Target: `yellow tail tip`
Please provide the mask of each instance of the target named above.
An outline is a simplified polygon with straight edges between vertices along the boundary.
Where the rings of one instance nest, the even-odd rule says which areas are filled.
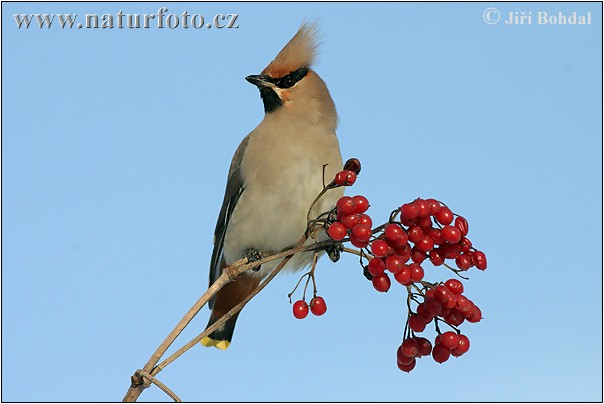
[[[230,342],[225,340],[215,340],[208,337],[204,337],[200,342],[203,346],[208,347],[214,347],[221,350],[225,350],[230,346]]]

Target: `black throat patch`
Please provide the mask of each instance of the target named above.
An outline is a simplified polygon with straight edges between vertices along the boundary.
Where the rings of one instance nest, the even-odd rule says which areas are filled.
[[[265,80],[273,84],[277,87],[284,89],[290,88],[294,86],[308,74],[309,68],[307,67],[302,67],[302,68],[295,70],[284,76],[279,78],[265,77]],[[283,101],[279,97],[275,90],[269,87],[259,87],[260,94],[263,101],[265,112],[267,114],[278,109],[283,105]]]

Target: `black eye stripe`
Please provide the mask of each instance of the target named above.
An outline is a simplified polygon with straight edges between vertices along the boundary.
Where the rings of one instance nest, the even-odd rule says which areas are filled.
[[[272,78],[268,80],[280,88],[290,88],[294,86],[298,82],[308,74],[309,68],[307,67],[303,67],[291,72],[285,76],[278,78],[274,79]]]

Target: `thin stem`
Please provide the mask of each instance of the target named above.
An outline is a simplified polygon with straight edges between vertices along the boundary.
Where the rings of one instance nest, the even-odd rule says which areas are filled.
[[[306,301],[306,299],[305,297],[307,288],[312,277],[311,271],[306,274],[308,276],[304,287],[303,295],[302,300],[305,301]]]
[[[236,314],[255,296],[270,282],[287,263],[293,255],[293,254],[284,258],[281,262],[257,288],[241,302],[230,310],[211,326],[190,341],[168,358],[155,367],[151,373],[152,375],[156,375],[164,368],[202,340],[205,337],[216,330]]]
[[[137,373],[141,376],[145,378],[151,383],[155,384],[158,387],[163,391],[176,402],[182,402],[182,400],[164,384],[152,376],[148,373],[142,370],[137,370]]]
[[[440,336],[441,332],[440,329],[438,325],[438,317],[435,317],[434,319],[435,329],[438,335],[439,334]]]
[[[318,201],[326,192],[328,190],[333,188],[325,187],[324,187],[311,204],[309,209],[307,213],[307,222],[311,221],[310,220],[310,218],[311,212],[314,206]]]
[[[294,294],[301,282],[304,278],[304,277],[309,276],[309,273],[306,273],[301,276],[293,290],[288,294],[288,297],[291,305],[292,302],[290,297]]]
[[[420,288],[415,284],[415,282],[410,286],[412,286],[417,290],[419,295],[422,296],[423,294],[422,295],[422,290],[418,289]]]
[[[242,273],[250,269],[254,268],[271,261],[301,252],[323,249],[334,242],[329,240],[311,245],[297,245],[294,248],[271,255],[260,260],[249,263],[246,257],[223,269],[222,274],[190,309],[157,349],[145,365],[142,370],[147,373],[155,375],[168,364],[166,362],[158,371],[156,365],[160,359],[175,340],[201,309],[224,285],[234,279]],[[148,386],[139,375],[135,374],[131,377],[132,383],[123,399],[124,402],[132,402],[136,401],[142,392]],[[208,328],[209,332],[201,337],[202,338],[218,328],[213,326],[219,322]]]
[[[287,255],[282,260],[279,264],[257,288],[241,302],[233,308],[195,338],[188,343],[168,358],[154,368],[151,374],[155,375],[193,346],[203,338],[216,330],[229,319],[239,312],[245,305],[250,300],[262,290],[277,274],[287,263],[293,256],[297,252],[304,251],[305,248],[310,249],[317,248],[317,244],[304,246],[304,244],[308,237],[308,232],[307,230],[297,243],[295,247],[287,251]],[[273,255],[276,256],[282,254],[281,253]],[[265,260],[260,260],[253,263],[259,262]]]
[[[342,251],[345,252],[352,253],[350,254],[356,255],[360,257],[367,256],[363,253],[355,249],[347,248],[348,247],[343,247]],[[344,241],[349,241],[347,240],[341,240]]]
[[[447,264],[448,263],[443,262],[443,265],[447,268],[454,272],[456,275],[465,280],[469,280],[469,278],[461,275],[459,270],[456,269]]]
[[[315,276],[315,271],[318,260],[318,256],[316,252],[315,252],[313,256],[313,264],[310,273],[310,277],[312,278],[313,290],[313,298],[316,297],[317,293],[316,283]]]

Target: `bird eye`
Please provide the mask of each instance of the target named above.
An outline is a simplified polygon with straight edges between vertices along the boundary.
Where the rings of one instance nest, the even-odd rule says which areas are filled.
[[[287,88],[293,87],[296,83],[296,82],[293,78],[289,77],[288,77],[284,79],[283,85],[286,89]]]

